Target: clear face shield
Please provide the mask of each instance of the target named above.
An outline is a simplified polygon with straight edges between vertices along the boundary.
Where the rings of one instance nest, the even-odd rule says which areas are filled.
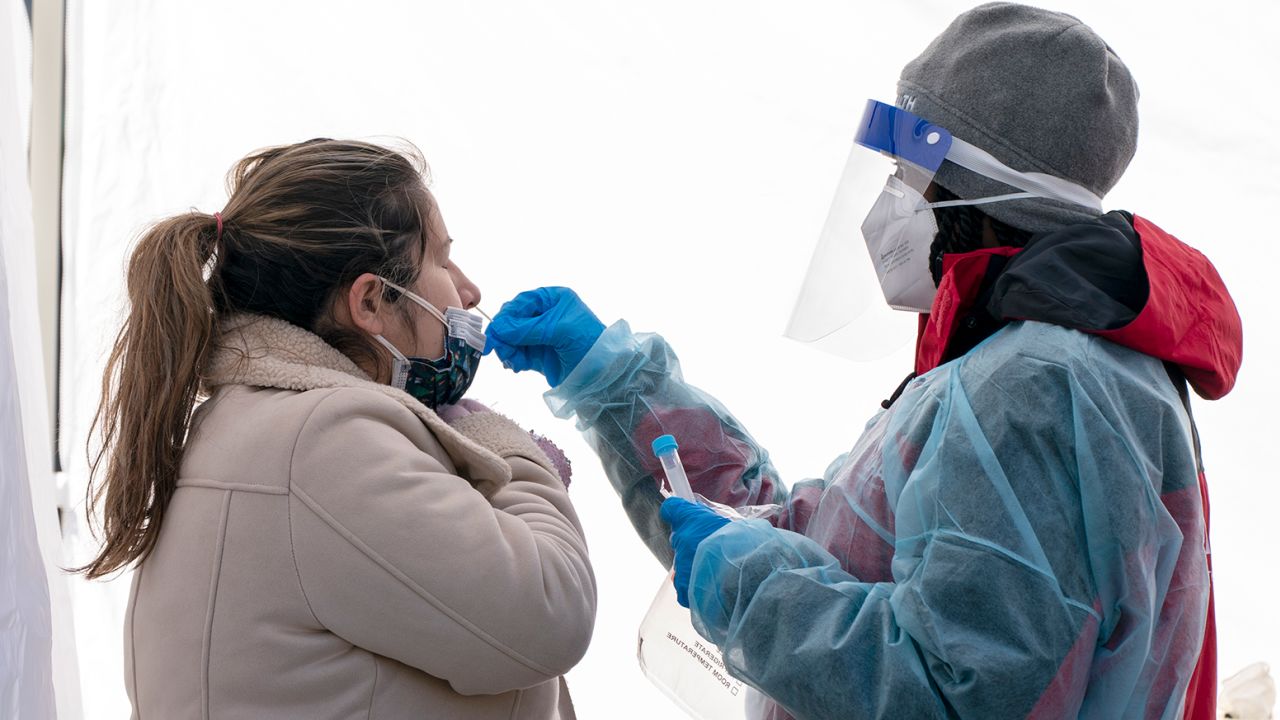
[[[1012,170],[988,153],[953,136],[946,129],[900,108],[873,100],[867,104],[834,199],[784,335],[852,360],[880,359],[914,339],[916,326],[893,310],[928,313],[936,291],[929,268],[929,250],[937,230],[933,208],[977,204],[1044,196],[1083,205],[1101,213],[1101,199],[1082,187],[1053,176]],[[925,196],[944,159],[1011,186],[1016,192],[985,198],[932,203]]]

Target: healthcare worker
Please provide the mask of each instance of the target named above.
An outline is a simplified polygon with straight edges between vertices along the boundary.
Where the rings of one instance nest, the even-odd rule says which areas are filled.
[[[97,425],[103,442],[94,466],[105,543],[84,572],[93,579],[136,564],[125,624],[126,687],[135,719],[397,718],[567,720],[575,716],[562,676],[583,656],[592,633],[596,595],[585,542],[552,448],[482,405],[464,400],[485,342],[477,314],[480,292],[451,257],[452,240],[424,179],[421,155],[360,142],[317,140],[258,151],[238,163],[229,177],[230,198],[218,214],[190,212],[159,221],[140,238],[128,269],[129,313],[112,351]]]
[[[1186,386],[1213,400],[1231,390],[1241,359],[1241,323],[1219,275],[1203,256],[1139,215],[1102,209],[1101,197],[1118,181],[1136,149],[1137,87],[1117,54],[1073,16],[1001,2],[963,13],[901,72],[896,104],[868,103],[850,163],[885,161],[892,175],[850,243],[866,242],[888,305],[921,316],[915,372],[867,423],[864,434],[818,478],[783,486],[763,448],[719,402],[684,381],[673,350],[657,335],[633,333],[623,320],[605,328],[574,292],[558,287],[525,292],[503,307],[488,330],[489,345],[510,368],[542,371],[553,388],[546,398],[557,416],[578,418],[639,534],[660,559],[674,563],[677,589],[699,632],[718,645],[728,668],[772,699],[755,714],[771,718],[1213,718],[1215,647],[1208,545],[1208,503]],[[660,496],[649,443],[664,432],[676,435],[693,489],[710,499],[735,506],[779,504],[767,519],[728,521],[700,505]],[[838,197],[831,217],[844,217],[843,203],[867,205],[871,198]]]

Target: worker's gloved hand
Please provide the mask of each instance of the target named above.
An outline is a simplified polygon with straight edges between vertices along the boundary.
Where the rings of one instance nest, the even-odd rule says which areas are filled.
[[[674,554],[674,575],[673,582],[677,592],[677,601],[685,608],[689,607],[688,593],[693,562],[699,543],[731,521],[705,506],[672,496],[666,499],[661,506],[660,517],[672,527],[670,541]]]
[[[578,364],[606,328],[572,289],[560,287],[545,287],[521,293],[503,305],[486,330],[487,339],[485,353],[495,352],[506,367],[515,371],[534,370],[542,374],[554,389]]]

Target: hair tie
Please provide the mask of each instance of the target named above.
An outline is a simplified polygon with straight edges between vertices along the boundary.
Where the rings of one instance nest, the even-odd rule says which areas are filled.
[[[214,216],[216,220],[216,234],[215,243],[220,242],[223,229],[223,220],[220,212],[215,212]]]

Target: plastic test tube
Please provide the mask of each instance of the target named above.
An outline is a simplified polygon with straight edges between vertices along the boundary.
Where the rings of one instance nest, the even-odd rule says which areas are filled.
[[[691,502],[696,502],[690,485],[678,454],[678,444],[672,435],[668,434],[659,437],[652,442],[652,449],[654,454],[660,461],[669,484],[676,495]]]

